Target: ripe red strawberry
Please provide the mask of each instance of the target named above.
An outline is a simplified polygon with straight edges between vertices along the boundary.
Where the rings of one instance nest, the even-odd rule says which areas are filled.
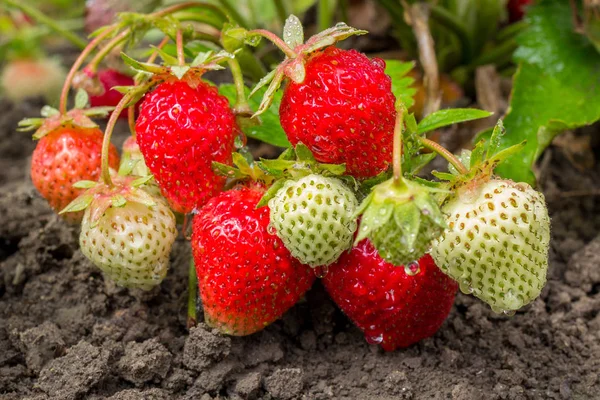
[[[97,94],[90,93],[90,97],[89,99],[91,107],[110,106],[115,106],[119,103],[123,96],[123,94],[111,88],[118,86],[130,86],[134,85],[134,81],[132,77],[125,75],[118,71],[113,69],[105,69],[97,72],[97,77],[101,86],[101,91]],[[121,112],[119,118],[127,118],[127,108]],[[88,76],[92,76],[91,72],[85,71]]]
[[[175,211],[188,213],[203,206],[210,199],[220,191],[226,179],[214,173],[212,169],[212,161],[230,165],[236,131],[235,118],[226,98],[218,94],[217,89],[203,82],[197,82],[192,87],[187,81],[164,81],[147,95],[141,105],[136,125],[137,141],[148,166],[165,196]]]
[[[533,0],[509,0],[508,5],[507,3],[507,8],[509,12],[509,18],[510,22],[514,22],[518,21],[522,19],[525,13],[526,7],[533,3]]]
[[[31,175],[33,183],[40,193],[55,211],[60,211],[83,192],[83,189],[72,188],[73,184],[81,180],[97,181],[101,171],[101,151],[103,136],[102,130],[95,128],[88,129],[63,127],[55,130],[40,139],[32,155],[31,170]],[[111,145],[109,152],[109,166],[116,170],[119,164],[119,156],[115,146]],[[69,221],[80,221],[84,214],[80,212],[63,214]]]
[[[323,280],[325,287],[333,299],[347,316],[363,331],[368,342],[374,344],[379,344],[387,351],[392,351],[399,347],[406,347],[432,335],[438,330],[450,312],[458,286],[438,269],[429,255],[425,255],[417,262],[409,264],[405,267],[393,265],[384,261],[366,238],[349,252],[343,254],[336,264],[332,265]]]
[[[391,78],[384,73],[385,61],[378,59],[369,60],[365,55],[354,50],[344,50],[331,46],[310,55],[305,64],[306,74],[301,83],[290,81],[285,89],[280,108],[280,117],[282,126],[292,144],[302,143],[309,147],[318,161],[326,163],[346,163],[346,173],[360,178],[373,176],[387,169],[392,159],[392,139],[396,112],[394,107],[395,97],[391,90]]]
[[[210,200],[193,219],[192,248],[198,276],[198,282],[207,323],[230,335],[246,335],[259,331],[277,319],[298,301],[311,286],[315,278],[311,269],[293,258],[277,236],[268,232],[270,211],[268,207],[255,208],[264,193],[262,189],[243,187],[225,192]]]

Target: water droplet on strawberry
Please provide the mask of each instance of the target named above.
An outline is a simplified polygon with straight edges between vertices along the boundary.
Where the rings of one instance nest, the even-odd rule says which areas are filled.
[[[267,232],[272,235],[275,235],[277,232],[276,228],[273,225],[269,224],[267,228]]]
[[[504,310],[503,313],[508,316],[514,316],[516,312],[516,310]]]
[[[418,261],[414,261],[405,265],[405,273],[410,276],[414,276],[418,274],[420,271],[420,266]]]
[[[468,282],[464,281],[459,283],[459,287],[462,293],[467,294],[471,294],[473,293],[473,289],[469,284]]]
[[[329,271],[329,267],[327,266],[318,266],[313,269],[313,271],[316,277],[321,279],[325,277]]]
[[[370,344],[375,344],[373,345],[381,344],[383,341],[383,334],[375,335],[370,336],[372,335],[367,334],[365,337],[366,341]]]

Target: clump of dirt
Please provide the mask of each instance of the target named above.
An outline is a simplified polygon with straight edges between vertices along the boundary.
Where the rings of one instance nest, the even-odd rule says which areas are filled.
[[[14,126],[21,117],[35,114],[27,105],[6,110],[0,120],[0,325],[0,399],[109,399],[113,400],[166,399],[457,399],[599,399],[600,395],[600,200],[592,194],[562,195],[566,191],[580,191],[600,187],[600,167],[580,173],[557,150],[542,182],[551,210],[553,234],[548,285],[538,300],[512,317],[498,316],[479,300],[460,294],[448,319],[436,335],[404,350],[388,353],[366,343],[362,335],[332,303],[318,282],[305,298],[279,321],[250,337],[224,337],[201,323],[190,331],[186,330],[187,272],[190,249],[184,238],[177,241],[172,256],[170,273],[162,285],[147,293],[113,286],[78,250],[78,227],[68,225],[53,214],[28,181],[28,158],[33,147],[27,136],[16,136]]]

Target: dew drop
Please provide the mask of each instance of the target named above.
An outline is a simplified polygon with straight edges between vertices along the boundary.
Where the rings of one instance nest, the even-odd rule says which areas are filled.
[[[327,266],[318,266],[313,269],[313,271],[316,277],[321,279],[325,277],[329,271],[329,267]]]
[[[516,310],[504,310],[503,313],[508,316],[514,316],[516,314]]]
[[[459,283],[459,287],[462,293],[467,294],[471,294],[473,293],[473,289],[469,284],[467,281],[464,281]]]
[[[375,335],[367,335],[369,334],[365,335],[365,338],[368,343],[371,344],[375,345],[380,344],[383,342],[383,334]]]
[[[418,274],[420,271],[420,265],[418,261],[413,261],[405,265],[405,273],[410,276],[414,276]]]
[[[269,224],[267,228],[267,232],[271,235],[275,235],[277,232],[276,228],[273,225]]]

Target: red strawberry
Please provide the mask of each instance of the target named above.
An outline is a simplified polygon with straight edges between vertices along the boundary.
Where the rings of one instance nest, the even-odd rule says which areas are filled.
[[[140,107],[140,112],[136,124],[137,140],[145,160],[165,196],[175,211],[188,213],[203,206],[209,199],[221,191],[225,178],[214,173],[212,169],[212,161],[230,164],[236,132],[235,118],[226,98],[218,94],[217,89],[203,82],[199,82],[193,87],[185,81],[168,81],[158,85],[151,93],[147,94]]]
[[[73,184],[81,180],[98,181],[101,170],[101,150],[103,138],[103,132],[97,128],[88,129],[63,127],[55,130],[40,139],[32,155],[31,170],[31,176],[34,185],[55,211],[60,211],[85,190],[72,188]],[[119,156],[115,146],[111,145],[109,152],[109,166],[116,170],[119,164]],[[80,221],[84,213],[64,213],[65,218],[72,221]]]
[[[97,77],[102,87],[101,93],[95,94],[90,94],[90,104],[92,107],[109,106],[115,106],[119,103],[123,96],[123,94],[111,88],[118,86],[130,86],[134,85],[134,81],[132,77],[125,75],[118,71],[113,69],[105,69],[97,72]],[[127,118],[127,111],[125,108],[119,117],[122,118]],[[89,77],[94,76],[88,71],[84,71]]]
[[[255,208],[264,193],[262,189],[244,187],[225,192],[210,200],[193,219],[192,248],[198,276],[199,286],[206,322],[226,333],[240,336],[257,332],[277,319],[298,301],[311,286],[315,278],[311,269],[293,258],[277,236],[268,232],[270,211],[268,207]]]
[[[509,0],[507,6],[509,13],[509,21],[514,22],[521,20],[525,13],[527,6],[533,3],[533,0]]]
[[[368,342],[374,344],[379,344],[387,351],[392,351],[399,347],[406,347],[432,335],[438,330],[450,312],[458,286],[455,282],[440,271],[429,255],[423,256],[420,260],[405,267],[393,265],[384,261],[366,238],[349,252],[343,254],[335,265],[330,266],[329,272],[322,281],[332,298],[349,318],[363,331]]]
[[[281,123],[291,143],[295,145],[300,142],[309,147],[318,161],[326,163],[346,163],[347,173],[359,178],[364,178],[373,176],[387,169],[392,159],[392,138],[396,113],[394,106],[396,98],[391,91],[391,78],[384,73],[385,62],[380,59],[369,60],[365,55],[354,50],[343,50],[332,46],[311,55],[305,63],[306,75],[302,83],[289,82],[284,92],[280,108]]]

